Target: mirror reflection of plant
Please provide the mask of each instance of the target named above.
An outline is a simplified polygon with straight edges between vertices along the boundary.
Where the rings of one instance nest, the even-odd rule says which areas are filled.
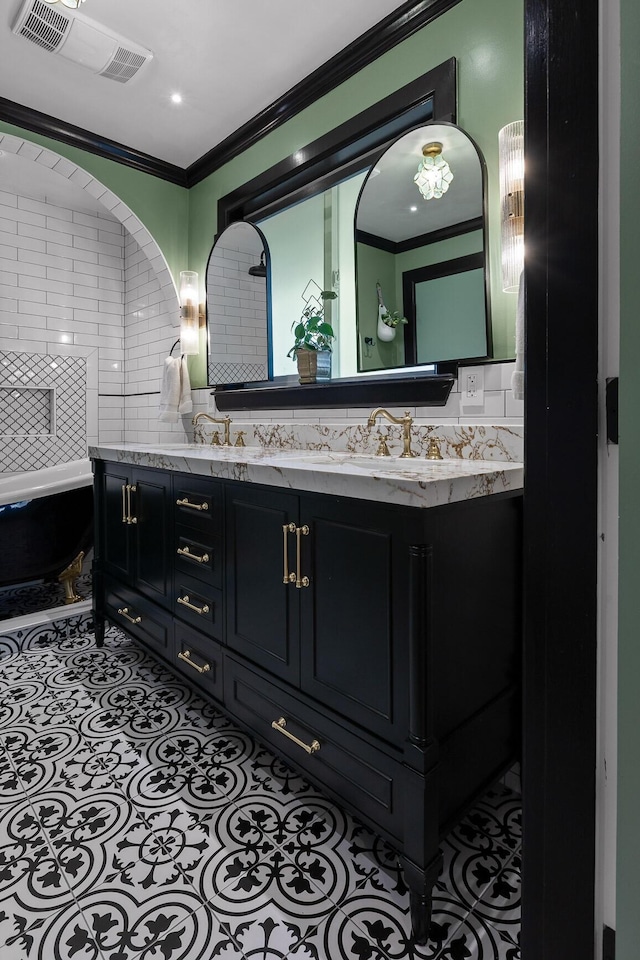
[[[388,310],[380,315],[382,320],[387,326],[394,328],[401,324],[407,324],[408,320],[397,311],[388,311]]]
[[[335,338],[334,330],[330,323],[324,319],[324,301],[337,299],[337,294],[333,291],[323,291],[318,288],[319,294],[308,299],[302,312],[301,319],[292,325],[295,342],[286,355],[295,359],[295,352],[301,349],[332,352],[332,342]]]

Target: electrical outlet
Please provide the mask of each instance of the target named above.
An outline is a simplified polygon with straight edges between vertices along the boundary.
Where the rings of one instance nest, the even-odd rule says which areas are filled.
[[[482,407],[484,404],[484,372],[482,368],[462,367],[459,370],[459,378],[461,393],[461,403],[462,407]]]

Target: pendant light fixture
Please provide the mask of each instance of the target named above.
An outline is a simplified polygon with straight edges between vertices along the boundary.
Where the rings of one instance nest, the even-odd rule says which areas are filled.
[[[45,0],[46,3],[52,4],[60,2],[65,6],[72,9],[77,9],[80,5],[80,4],[85,2],[85,0]]]
[[[442,156],[442,143],[433,141],[423,146],[422,151],[423,157],[419,164],[418,171],[413,179],[425,200],[441,198],[447,191],[454,177],[447,162]]]

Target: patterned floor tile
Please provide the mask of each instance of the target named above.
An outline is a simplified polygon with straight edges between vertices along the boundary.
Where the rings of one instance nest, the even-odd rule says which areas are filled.
[[[102,649],[87,632],[71,641],[60,631],[53,641],[4,662],[0,692],[0,954],[3,960],[49,958],[209,960],[280,960],[309,957],[313,960],[520,960],[520,798],[500,785],[489,793],[443,843],[443,869],[435,888],[431,940],[424,948],[411,943],[408,893],[396,854],[385,842],[322,795],[306,779],[255,741],[116,629],[109,629]]]
[[[82,933],[77,936],[77,956],[91,956],[80,938],[86,929],[103,957],[121,960],[211,960],[213,944],[220,944],[222,948],[218,955],[226,960],[241,960],[241,956],[232,944],[232,949],[224,948],[226,936],[210,911],[203,910],[201,902],[193,891],[185,890],[147,891],[134,884],[129,890],[116,883],[107,884],[79,897],[77,903],[63,911],[58,919],[59,927],[65,930],[73,929],[79,920],[83,924]]]
[[[483,795],[466,819],[477,830],[488,835],[513,851],[520,849],[522,838],[522,820],[521,815],[522,803],[521,796],[504,786],[499,784]]]
[[[100,960],[97,944],[76,907],[62,913],[46,911],[28,911],[15,897],[0,904],[0,950],[3,960],[68,960],[78,958]]]

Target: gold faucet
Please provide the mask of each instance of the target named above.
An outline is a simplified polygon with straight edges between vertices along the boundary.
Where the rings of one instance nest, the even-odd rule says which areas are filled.
[[[223,446],[231,446],[230,437],[230,429],[231,419],[228,415],[223,418],[216,418],[205,412],[201,412],[192,417],[192,426],[197,426],[200,421],[206,419],[212,423],[223,424],[224,426],[224,437]]]
[[[413,420],[408,411],[405,411],[405,415],[400,418],[395,417],[385,409],[381,408],[377,408],[369,415],[368,422],[369,429],[373,427],[378,416],[384,416],[389,422],[403,425],[403,451],[400,458],[411,458],[416,456],[411,449],[411,428]]]

